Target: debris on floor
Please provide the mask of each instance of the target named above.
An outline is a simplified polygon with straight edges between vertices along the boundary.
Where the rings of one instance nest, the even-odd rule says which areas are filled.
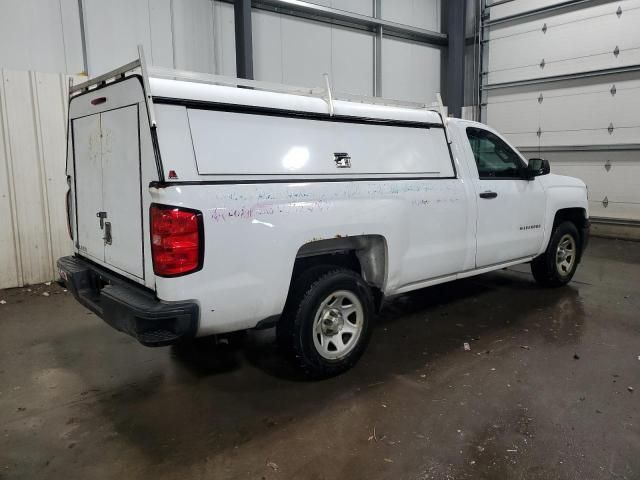
[[[577,360],[578,359],[580,359],[580,356],[576,353],[575,352],[573,358]]]
[[[46,297],[49,297],[50,296],[49,292],[43,292],[42,295]]]
[[[635,389],[631,386],[628,386],[627,388],[629,392],[633,392],[634,390]]]
[[[468,342],[464,342],[463,347],[465,352],[466,351],[470,351],[471,349],[470,344]]]
[[[274,462],[270,462],[272,461],[268,462],[267,463],[266,465],[275,471],[277,471],[279,470],[279,466]]]
[[[8,303],[4,300],[0,300],[0,304],[4,305],[4,304]]]

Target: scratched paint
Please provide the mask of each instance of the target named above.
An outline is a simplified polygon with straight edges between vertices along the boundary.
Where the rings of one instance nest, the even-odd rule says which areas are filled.
[[[411,182],[399,181],[395,182],[361,182],[345,183],[342,189],[328,189],[320,184],[291,184],[285,187],[259,185],[246,188],[246,193],[238,190],[217,192],[216,197],[217,203],[224,204],[210,210],[209,217],[216,223],[241,220],[249,221],[254,219],[280,215],[284,216],[306,214],[316,214],[330,211],[336,204],[350,200],[376,200],[389,199],[406,201],[410,207],[433,207],[441,204],[458,202],[462,199],[455,185],[420,181]]]

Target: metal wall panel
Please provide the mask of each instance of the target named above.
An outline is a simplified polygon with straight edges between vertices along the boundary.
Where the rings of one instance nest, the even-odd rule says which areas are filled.
[[[107,2],[96,0],[83,0],[89,74],[93,76],[106,72],[134,59],[137,55],[137,45],[142,44],[152,65],[210,73],[235,75],[235,51],[233,5],[220,1],[200,0],[114,0]]]
[[[82,0],[84,7],[86,45],[87,51],[88,72],[90,76],[95,76],[106,72],[137,58],[137,45],[142,44],[146,52],[153,52],[151,45],[151,27],[149,17],[148,0],[114,0],[107,2],[100,0]]]
[[[367,95],[373,95],[373,35],[367,32],[356,31],[341,27],[318,22],[254,9],[252,13],[253,17],[254,75],[257,80],[272,81],[304,86],[319,87],[324,85],[323,74],[329,73],[333,88],[337,91]]]
[[[373,51],[374,38],[372,34],[333,26],[331,42],[332,55],[331,62],[331,78],[336,91],[373,96],[373,78],[374,74]]]
[[[381,18],[401,24],[409,25],[434,31],[441,31],[441,0],[382,0],[381,5]]]
[[[207,73],[216,73],[214,57],[214,6],[210,0],[171,0],[171,20],[173,39],[173,60],[174,68]]]
[[[373,15],[373,4],[371,0],[314,0],[313,3],[346,11],[371,16]]]
[[[67,231],[65,206],[66,178],[65,174],[67,77],[63,75],[18,71],[1,70],[0,103],[1,115],[0,154],[0,222],[3,226],[0,238],[0,288],[16,286],[52,280],[56,277],[54,263],[57,258],[72,251]]]
[[[252,13],[254,76],[259,80],[280,83],[284,83],[282,64],[282,15],[266,11],[253,9]]]
[[[174,63],[173,52],[174,35],[172,23],[172,0],[154,0],[149,3],[149,24],[153,26],[150,30],[150,41],[153,48],[145,55],[152,64],[156,66],[173,67]]]
[[[214,1],[214,37],[215,55],[216,73],[223,75],[236,76],[235,44],[235,26],[233,5],[219,1]]]
[[[83,65],[80,34],[80,26],[77,0],[3,0],[0,4],[0,67],[21,70],[36,70],[48,72],[57,72],[80,73],[83,69]]]
[[[298,85],[319,86],[323,84],[323,73],[331,73],[331,26],[326,24],[287,16],[283,16],[281,24],[282,58],[283,79],[286,84]]]
[[[441,91],[440,79],[441,75],[441,53],[440,49],[408,41],[392,38],[384,38],[382,44],[382,89],[383,97],[401,100],[423,102],[430,104],[436,101],[436,93]]]

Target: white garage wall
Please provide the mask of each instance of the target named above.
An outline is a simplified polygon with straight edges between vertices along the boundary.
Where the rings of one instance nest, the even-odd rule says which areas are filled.
[[[71,251],[71,242],[67,233],[65,195],[67,189],[64,171],[66,154],[66,110],[68,77],[64,75],[20,71],[0,70],[0,226],[0,288],[47,281],[55,278],[55,260]]]
[[[373,4],[372,0],[314,0],[313,3],[359,14],[373,16]]]
[[[401,100],[421,102],[430,104],[436,101],[436,93],[441,92],[441,49],[399,39],[389,38],[384,38],[382,42],[382,91],[383,97]]]
[[[0,67],[18,70],[36,70],[48,72],[81,73],[83,68],[82,50],[80,32],[80,25],[77,0],[0,0]]]
[[[107,2],[100,0],[83,0],[89,75],[98,75],[137,58],[137,45],[142,44],[152,65],[210,73],[235,75],[235,55],[233,13],[233,5],[209,0],[111,0]]]
[[[295,85],[317,87],[324,85],[323,74],[328,72],[334,88],[338,91],[367,95],[373,95],[373,35],[367,32],[361,32],[317,22],[254,9],[252,20],[253,26],[254,76],[257,80],[270,81]]]
[[[381,17],[386,20],[392,21],[398,23],[435,31],[441,31],[441,0],[381,0]]]
[[[569,174],[583,179],[588,185],[593,216],[640,221],[640,71],[532,85],[488,90],[485,95],[484,117],[487,123],[504,133],[530,157],[541,156],[550,159],[553,172]],[[489,27],[484,69],[488,73],[484,83],[493,84],[640,64],[640,0],[622,0],[606,2],[588,2],[513,21],[506,21]],[[554,5],[561,2],[515,0],[490,9],[490,19],[494,20],[542,6]],[[613,54],[617,46],[619,54]]]

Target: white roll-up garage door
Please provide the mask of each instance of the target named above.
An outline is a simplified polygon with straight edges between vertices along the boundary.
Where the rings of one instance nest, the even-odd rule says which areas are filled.
[[[640,222],[640,27],[640,0],[624,0],[616,2],[564,2],[544,0],[495,1],[496,6],[488,6],[489,18],[485,19],[483,69],[483,120],[503,133],[529,157],[544,157],[551,161],[552,171],[582,178],[589,187],[591,216]]]

